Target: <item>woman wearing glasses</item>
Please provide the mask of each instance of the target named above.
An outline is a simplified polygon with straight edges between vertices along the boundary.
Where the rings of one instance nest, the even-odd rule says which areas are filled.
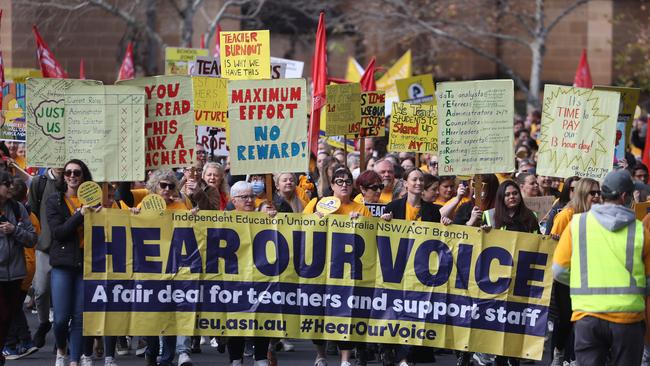
[[[356,202],[351,199],[353,187],[353,180],[352,173],[346,168],[338,168],[332,174],[330,183],[335,197],[340,200],[340,207],[331,214],[348,215],[352,218],[356,218],[360,216],[371,217],[370,211],[361,203]],[[341,366],[351,366],[350,362],[352,350],[356,344],[352,342],[337,342],[341,356]],[[313,366],[323,366],[327,365],[325,346],[325,341],[320,341],[314,340],[313,342],[317,348],[317,356]],[[317,199],[313,199],[305,208],[303,213],[308,214],[314,213],[322,218],[324,215],[316,210]]]
[[[384,188],[381,177],[379,174],[372,170],[366,170],[358,176],[356,183],[360,193],[354,199],[354,201],[362,204],[369,203],[378,203],[381,193]]]
[[[170,170],[155,170],[149,177],[147,184],[147,189],[150,194],[159,194],[165,201],[167,210],[192,210],[191,200],[180,197],[180,184],[174,172]],[[177,343],[177,336],[162,336],[162,353],[159,365],[164,366],[172,366],[176,351],[179,353],[179,364],[183,364],[191,361],[189,356],[191,343],[189,341],[189,337],[180,336]],[[155,364],[156,359],[160,351],[160,345],[158,336],[146,336],[147,347],[145,357],[148,363],[146,364]],[[136,208],[132,208],[131,212],[135,214],[140,214],[141,203]]]
[[[558,360],[561,365],[564,360],[568,363],[575,361],[575,355],[573,347],[573,323],[571,322],[572,308],[568,286],[554,280],[551,306],[551,310],[557,318],[554,327],[553,337],[551,343],[553,347],[553,358]],[[557,241],[563,232],[569,225],[574,214],[583,213],[589,211],[592,205],[601,203],[601,196],[599,183],[593,179],[587,178],[583,178],[576,182],[570,183],[574,185],[571,201],[556,215],[550,234]]]
[[[52,300],[54,311],[54,322],[53,326],[57,349],[56,362],[57,366],[67,365],[67,352],[69,346],[70,356],[70,366],[77,366],[81,360],[83,366],[92,362],[89,356],[81,354],[84,343],[82,335],[83,287],[82,277],[83,273],[84,225],[84,216],[90,212],[100,211],[101,207],[91,207],[81,204],[77,196],[77,191],[82,182],[93,180],[91,174],[87,166],[81,160],[73,159],[66,163],[58,183],[59,191],[51,195],[47,200],[46,207],[47,219],[51,229],[52,241],[50,252]]]
[[[224,170],[221,164],[214,162],[207,162],[203,167],[200,179],[188,179],[185,185],[185,190],[187,194],[192,201],[194,205],[202,210],[225,210],[228,200],[228,194],[229,188],[225,176]]]

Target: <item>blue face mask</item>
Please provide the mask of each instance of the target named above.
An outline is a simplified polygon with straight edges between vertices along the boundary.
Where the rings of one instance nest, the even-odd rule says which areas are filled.
[[[265,183],[262,181],[253,181],[252,184],[252,189],[254,194],[257,195],[261,194],[265,189]]]

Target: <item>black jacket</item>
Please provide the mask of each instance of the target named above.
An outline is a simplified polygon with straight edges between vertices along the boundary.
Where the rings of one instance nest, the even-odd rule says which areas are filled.
[[[52,241],[49,252],[50,256],[50,266],[55,267],[82,268],[83,260],[83,250],[81,249],[78,234],[78,228],[83,227],[84,219],[82,215],[79,211],[71,215],[67,205],[65,201],[63,192],[56,192],[48,197],[46,205],[47,218],[51,229]]]
[[[432,222],[440,222],[441,216],[439,211],[441,206],[427,202],[421,201],[420,215],[421,221]],[[395,200],[387,204],[384,213],[392,213],[394,219],[405,219],[406,213],[406,202],[407,198],[406,196],[401,199]]]

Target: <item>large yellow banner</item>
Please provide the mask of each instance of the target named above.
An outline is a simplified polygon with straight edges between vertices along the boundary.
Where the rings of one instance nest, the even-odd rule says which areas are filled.
[[[351,219],[347,216],[332,215],[320,220],[316,215],[280,214],[273,218],[261,213],[203,211],[194,216],[186,211],[144,212],[135,216],[128,211],[107,209],[85,218],[84,311],[84,335],[211,335],[343,340],[418,345],[541,359],[546,328],[552,276],[550,266],[554,242],[541,236],[496,230],[486,233],[477,228],[395,220],[388,222],[374,218]]]

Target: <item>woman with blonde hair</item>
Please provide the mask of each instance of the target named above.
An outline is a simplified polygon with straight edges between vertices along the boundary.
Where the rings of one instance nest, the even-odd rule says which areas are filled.
[[[551,312],[557,317],[554,327],[553,337],[551,343],[553,347],[553,359],[559,359],[559,362],[565,361],[568,363],[575,361],[575,355],[573,347],[573,325],[571,321],[572,307],[569,290],[570,287],[554,280],[553,287],[551,305]],[[595,180],[588,178],[582,178],[577,182],[570,201],[556,216],[550,233],[553,238],[557,240],[569,225],[573,216],[577,214],[586,212],[590,210],[592,205],[601,202],[600,184]]]
[[[309,198],[306,193],[301,187],[297,186],[297,176],[293,173],[276,173],[273,177],[277,192],[274,199],[276,206],[278,207],[282,206],[283,201],[291,207],[291,212],[297,213],[301,213],[309,202]]]

